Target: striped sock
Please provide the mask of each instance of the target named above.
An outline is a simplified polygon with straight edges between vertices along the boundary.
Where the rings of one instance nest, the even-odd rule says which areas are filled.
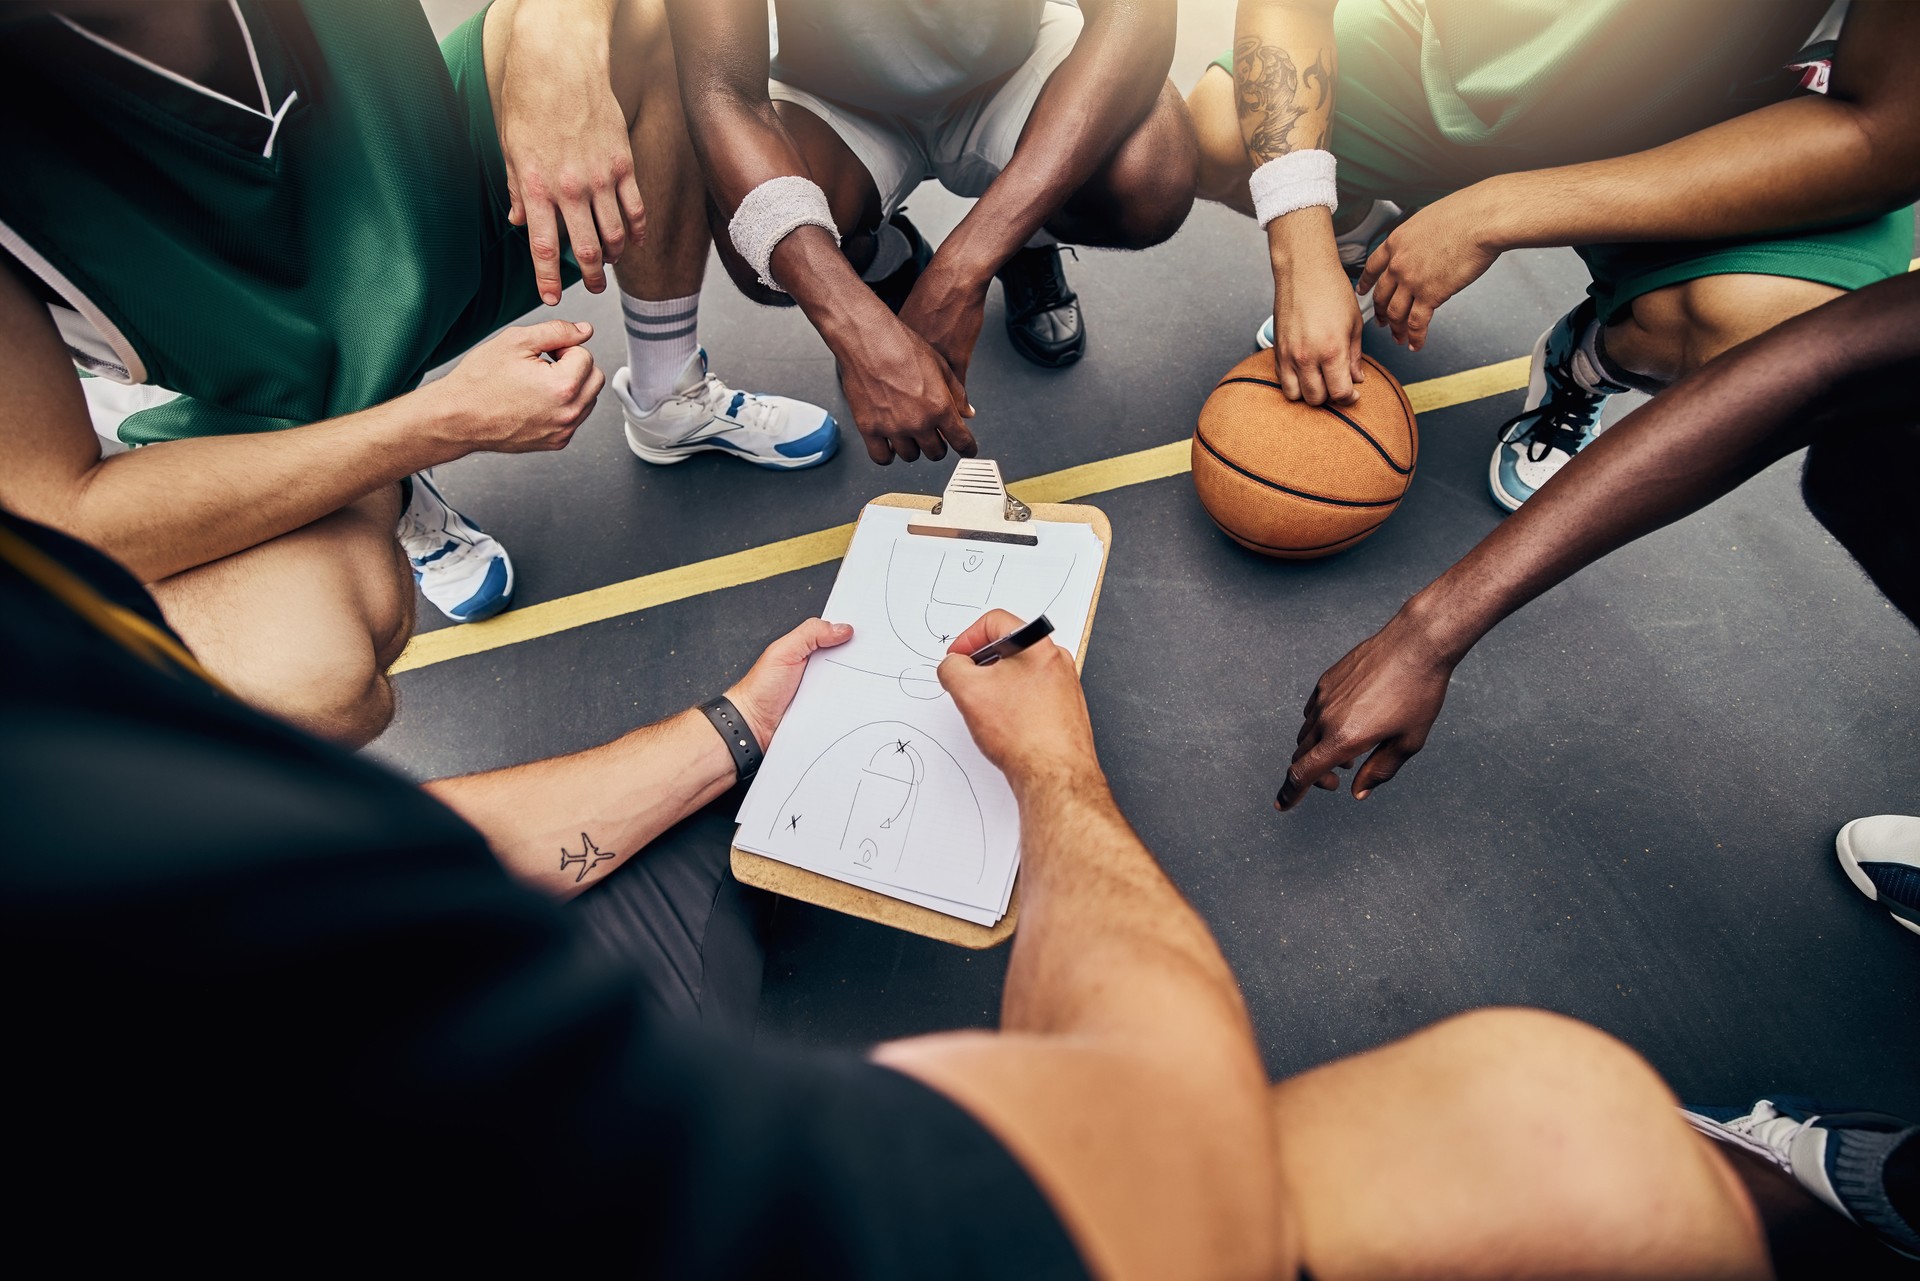
[[[621,291],[621,303],[628,343],[630,391],[640,411],[650,412],[674,392],[679,377],[697,349],[698,294],[676,299],[655,301],[636,298]]]

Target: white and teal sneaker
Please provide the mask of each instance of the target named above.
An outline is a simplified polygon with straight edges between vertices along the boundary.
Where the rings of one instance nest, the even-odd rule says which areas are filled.
[[[616,371],[610,384],[623,410],[627,442],[635,456],[655,465],[674,464],[702,451],[721,451],[767,469],[794,470],[812,467],[829,460],[840,446],[836,420],[821,407],[793,399],[733,390],[708,371],[706,353],[702,347],[688,360],[673,394],[650,411],[642,411],[631,396],[628,367]]]
[[[1899,1117],[1871,1111],[1823,1107],[1808,1100],[1783,1097],[1758,1100],[1749,1107],[1684,1107],[1681,1116],[1702,1134],[1770,1161],[1805,1189],[1904,1257],[1920,1260],[1920,1225],[1914,1219],[1920,1208],[1898,1204],[1886,1176],[1888,1163],[1906,1144],[1920,1142],[1920,1127]],[[1900,1163],[1912,1160],[1912,1149],[1899,1155]]]
[[[499,543],[450,506],[426,470],[402,481],[407,503],[395,532],[412,565],[415,580],[423,595],[453,622],[473,622],[496,615],[510,605],[515,580],[511,559]]]
[[[1847,823],[1836,836],[1836,853],[1848,879],[1870,899],[1885,907],[1901,927],[1920,935],[1920,816],[1886,814],[1858,818]]]
[[[1364,220],[1348,231],[1336,235],[1336,244],[1342,266],[1351,281],[1357,282],[1371,253],[1409,216],[1398,205],[1388,201],[1375,200]],[[1256,344],[1261,349],[1270,349],[1275,345],[1274,318],[1270,315],[1256,332]],[[1375,314],[1371,292],[1359,295],[1359,305],[1363,323],[1371,323]]]
[[[1489,466],[1489,487],[1495,503],[1510,512],[1517,509],[1602,431],[1601,416],[1608,396],[1630,389],[1606,379],[1593,358],[1580,347],[1589,327],[1597,323],[1596,307],[1589,298],[1549,328],[1535,343],[1528,392],[1522,412],[1504,423]]]

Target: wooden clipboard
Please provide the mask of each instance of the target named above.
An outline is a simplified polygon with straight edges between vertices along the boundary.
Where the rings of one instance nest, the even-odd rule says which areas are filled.
[[[1012,935],[1021,903],[1017,872],[1005,915],[992,927],[983,926],[735,847],[731,849],[731,869],[739,882],[798,900],[966,948],[979,950],[997,946]],[[915,509],[930,513],[929,520],[971,534],[982,534],[981,500],[989,497],[986,469],[991,469],[991,483],[998,488],[999,520],[1009,531],[1029,522],[1078,523],[1090,526],[1101,547],[1101,560],[1085,627],[1076,656],[1076,666],[1083,669],[1111,549],[1112,531],[1108,517],[1096,507],[1078,504],[1035,504],[1029,507],[1007,497],[996,464],[983,460],[962,461],[941,500],[925,495],[889,494],[874,498],[871,505]],[[1015,511],[1030,513],[1030,521],[1016,520]]]

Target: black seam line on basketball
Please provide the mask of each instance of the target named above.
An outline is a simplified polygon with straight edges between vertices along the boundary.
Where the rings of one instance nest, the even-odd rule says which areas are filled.
[[[1374,501],[1346,500],[1305,492],[1274,482],[1249,471],[1223,456],[1197,429],[1194,438],[1218,461],[1232,470],[1262,485],[1305,500],[1336,506],[1354,508],[1374,508],[1394,506],[1404,498],[1404,493],[1391,499]]]
[[[1303,547],[1291,547],[1268,544],[1253,540],[1236,533],[1229,535],[1239,540],[1265,550],[1289,552],[1304,552],[1317,551],[1335,548],[1359,539],[1382,527],[1389,517],[1384,518],[1352,534],[1325,544]]]
[[[1410,477],[1413,468],[1400,466],[1380,443],[1363,427],[1331,404],[1313,407],[1333,414],[1362,437],[1397,474]],[[1281,383],[1249,376],[1234,376],[1223,379],[1217,386],[1223,386],[1232,383],[1249,383],[1284,390]]]

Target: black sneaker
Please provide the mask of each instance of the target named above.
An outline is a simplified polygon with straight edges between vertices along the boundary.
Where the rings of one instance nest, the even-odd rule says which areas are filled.
[[[906,216],[903,207],[888,220],[906,236],[911,249],[910,258],[884,279],[870,284],[870,288],[896,314],[900,311],[933,254],[933,250]]]
[[[1055,245],[1020,249],[996,274],[1003,287],[1008,337],[1016,351],[1031,362],[1047,368],[1060,368],[1075,362],[1085,353],[1085,331],[1076,294],[1068,287],[1061,261],[1062,252],[1072,252],[1068,246]]]

